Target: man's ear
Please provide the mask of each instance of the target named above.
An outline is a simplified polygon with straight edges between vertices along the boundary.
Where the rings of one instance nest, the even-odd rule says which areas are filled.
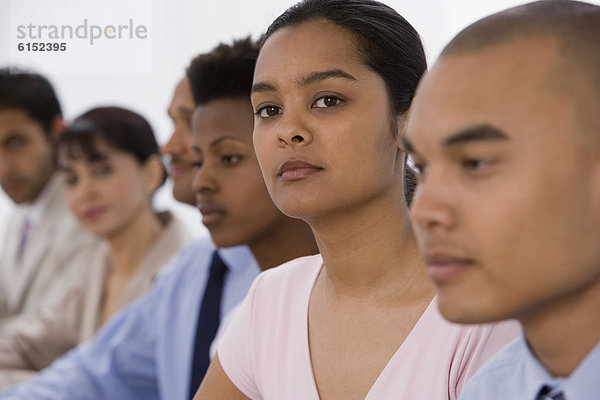
[[[63,117],[60,115],[56,115],[53,119],[51,123],[50,130],[50,137],[52,141],[56,142],[62,134],[66,128]]]
[[[150,194],[154,193],[162,184],[166,178],[166,171],[161,159],[158,155],[152,155],[145,161],[144,168],[144,187],[147,193]]]

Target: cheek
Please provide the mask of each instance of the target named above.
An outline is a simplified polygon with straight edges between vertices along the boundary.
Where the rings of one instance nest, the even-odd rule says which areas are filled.
[[[335,139],[329,140],[328,147],[328,153],[333,155],[341,153],[340,149],[343,149],[344,158],[350,163],[355,165],[357,170],[363,169],[366,167],[371,167],[379,169],[380,171],[389,170],[398,151],[398,145],[394,137],[394,133],[390,129],[389,116],[383,115],[376,120],[370,119],[364,119],[349,121],[343,121],[335,125],[336,127],[333,132],[329,129],[325,131]]]
[[[117,204],[121,203],[123,207],[133,207],[143,201],[146,195],[143,186],[143,177],[139,174],[123,174],[125,175],[116,176],[107,183],[105,190],[105,195],[114,200]]]
[[[40,146],[30,149],[20,157],[21,162],[21,166],[37,177],[37,176],[41,175],[45,175],[54,168],[52,167],[53,159],[51,151],[47,148]],[[35,162],[30,162],[35,159]]]
[[[266,176],[270,176],[270,172],[273,168],[272,166],[274,155],[276,148],[272,143],[273,139],[264,134],[259,133],[254,135],[253,139],[255,152],[257,161],[259,165],[259,171]]]
[[[65,200],[70,211],[75,215],[77,210],[76,203],[76,198],[73,192],[73,191],[68,188],[64,188],[64,194]]]
[[[242,178],[244,183],[244,196],[249,205],[253,203],[257,204],[272,203],[271,197],[269,195],[265,181],[260,169],[256,168],[256,170],[244,174]]]
[[[245,160],[248,164],[241,166],[237,169],[228,173],[226,177],[220,185],[228,204],[235,207],[238,213],[247,213],[258,205],[267,202],[272,203],[268,193],[263,176],[256,160]]]
[[[532,291],[531,282],[538,281],[543,288],[543,281],[552,286],[561,283],[561,266],[569,265],[573,252],[569,247],[574,241],[572,235],[582,226],[574,220],[567,193],[554,190],[550,181],[545,186],[542,180],[538,179],[538,183],[522,184],[515,180],[512,190],[507,189],[503,192],[498,192],[496,200],[488,199],[487,205],[488,211],[472,217],[473,230],[479,233],[473,236],[473,245],[483,250],[483,260],[490,268],[488,272],[499,287],[511,287],[515,294],[526,296],[527,291]]]
[[[257,171],[263,176],[267,178],[262,180],[269,186],[272,173],[277,166],[273,165],[277,154],[280,149],[278,145],[277,140],[271,130],[263,129],[255,129],[253,136],[253,145],[256,158],[251,162],[256,162],[258,165]]]

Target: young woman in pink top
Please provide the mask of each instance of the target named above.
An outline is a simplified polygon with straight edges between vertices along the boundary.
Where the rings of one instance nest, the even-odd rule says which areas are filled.
[[[277,207],[286,214],[306,221],[312,228],[322,255],[298,259],[260,275],[224,334],[214,360],[195,398],[200,399],[425,399],[456,399],[464,384],[477,368],[519,332],[515,324],[461,326],[448,323],[438,313],[434,292],[412,232],[405,195],[406,157],[400,141],[415,88],[427,66],[419,34],[393,9],[371,0],[306,0],[288,9],[269,27],[256,66],[251,98],[255,113],[254,144],[268,189]]]

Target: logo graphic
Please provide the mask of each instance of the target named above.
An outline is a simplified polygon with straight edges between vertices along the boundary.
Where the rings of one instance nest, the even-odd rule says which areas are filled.
[[[52,73],[96,74],[101,73],[137,74],[151,72],[151,2],[144,0],[55,0],[51,1],[27,0],[9,0],[10,66],[34,69],[43,69]]]

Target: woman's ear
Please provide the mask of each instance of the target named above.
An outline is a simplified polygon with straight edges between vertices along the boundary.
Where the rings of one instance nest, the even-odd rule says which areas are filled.
[[[396,134],[397,144],[398,148],[401,152],[406,153],[406,149],[404,147],[403,143],[402,138],[405,134],[405,133],[410,112],[410,107],[406,112],[402,114],[398,114],[396,117]]]
[[[152,155],[145,161],[144,166],[144,188],[149,195],[153,194],[162,184],[166,178],[166,172],[163,164],[161,158],[157,155]]]

